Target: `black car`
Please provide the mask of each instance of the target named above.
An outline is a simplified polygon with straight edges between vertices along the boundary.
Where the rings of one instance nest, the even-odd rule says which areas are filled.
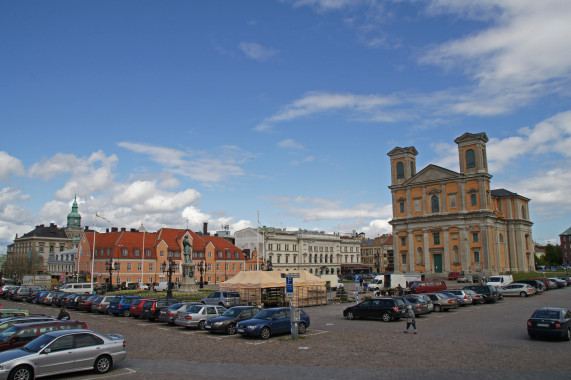
[[[241,321],[253,318],[262,309],[252,306],[236,306],[227,310],[220,316],[208,319],[205,324],[204,328],[208,331],[225,333],[231,335],[236,334],[236,324]]]
[[[562,338],[568,341],[571,340],[571,312],[564,308],[545,307],[535,311],[531,317],[527,322],[527,328],[528,334],[531,338],[540,337],[549,337]]]
[[[402,300],[389,297],[384,298],[378,298],[366,300],[356,305],[346,308],[343,312],[344,317],[350,320],[357,318],[362,318],[381,319],[386,322],[393,320],[397,320],[402,317],[406,317],[406,308],[405,304]]]
[[[486,303],[496,303],[500,298],[499,299],[499,294],[496,288],[490,285],[469,285],[471,286],[466,286],[462,289],[467,289],[475,291],[477,293],[482,295]]]
[[[147,300],[143,306],[140,318],[143,319],[147,319],[152,322],[158,320],[161,310],[165,309],[172,305],[176,303],[180,303],[180,301],[175,299],[161,299],[157,300]]]

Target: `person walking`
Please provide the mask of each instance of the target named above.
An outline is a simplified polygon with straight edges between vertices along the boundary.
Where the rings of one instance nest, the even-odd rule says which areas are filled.
[[[405,331],[404,329],[404,333],[408,333],[408,330],[411,325],[413,326],[414,330],[414,334],[417,334],[416,323],[415,315],[411,305],[410,304],[407,308],[407,320],[406,318],[407,325]]]

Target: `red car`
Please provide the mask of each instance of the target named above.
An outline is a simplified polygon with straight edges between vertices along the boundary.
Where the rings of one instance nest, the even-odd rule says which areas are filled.
[[[139,318],[141,315],[143,306],[145,302],[151,300],[156,300],[154,299],[150,299],[140,298],[142,299],[137,299],[133,301],[129,308],[129,314],[135,318]]]
[[[464,276],[464,272],[449,272],[448,277],[449,280],[457,280],[459,278]]]

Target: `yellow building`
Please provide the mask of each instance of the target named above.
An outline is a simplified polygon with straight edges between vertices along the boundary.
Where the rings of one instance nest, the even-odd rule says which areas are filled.
[[[529,199],[504,189],[491,190],[490,183],[492,177],[488,172],[486,149],[487,137],[485,133],[466,133],[454,140],[458,146],[460,173],[431,164],[417,173],[415,158],[418,153],[414,147],[396,147],[388,153],[391,161],[391,185],[393,218],[390,223],[393,227],[394,272],[419,272],[436,276],[453,271],[463,271],[467,274],[490,275],[511,272],[523,272],[534,268],[534,261],[531,231],[532,223],[529,218]]]

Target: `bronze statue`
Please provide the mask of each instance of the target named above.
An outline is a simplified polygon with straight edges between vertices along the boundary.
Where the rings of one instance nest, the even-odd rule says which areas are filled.
[[[186,235],[183,241],[184,253],[184,257],[185,263],[192,263],[191,252],[192,245],[191,244],[188,238],[188,235]]]

